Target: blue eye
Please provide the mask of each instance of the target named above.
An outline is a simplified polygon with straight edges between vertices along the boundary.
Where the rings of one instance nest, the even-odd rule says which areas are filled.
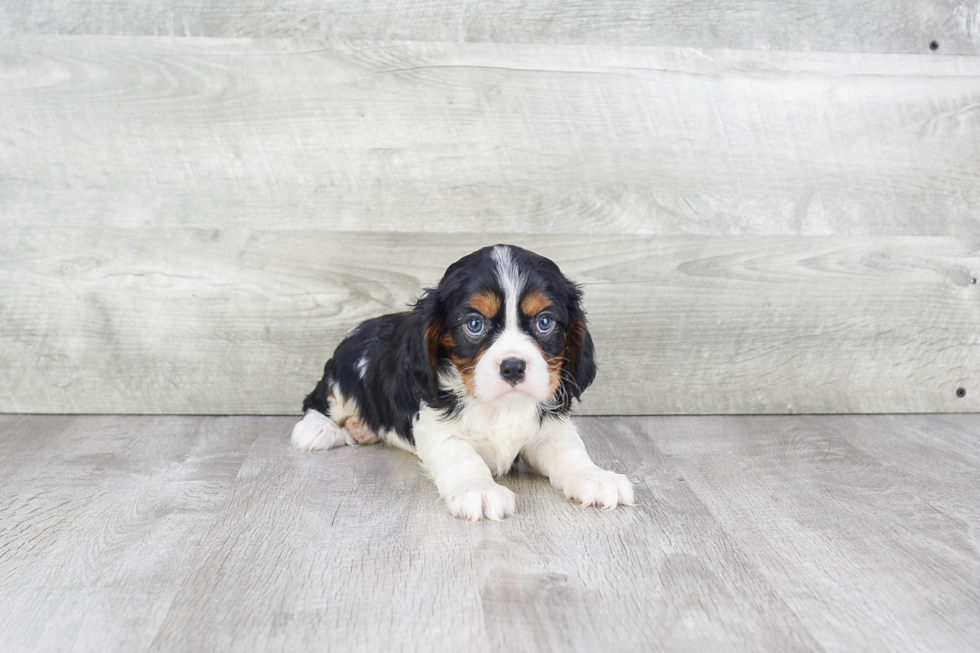
[[[549,315],[542,315],[537,318],[536,325],[537,330],[542,334],[547,334],[551,332],[554,327],[554,321]]]
[[[480,336],[484,331],[485,327],[484,320],[480,317],[474,316],[469,318],[465,324],[465,327],[468,334],[472,336]]]

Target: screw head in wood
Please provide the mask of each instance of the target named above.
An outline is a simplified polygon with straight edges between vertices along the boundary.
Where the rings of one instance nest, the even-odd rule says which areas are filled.
[[[956,390],[956,396],[960,398],[961,398],[965,397],[966,393],[966,389],[961,387]]]
[[[930,42],[929,46],[930,50],[935,51],[939,48],[939,43],[935,40]]]

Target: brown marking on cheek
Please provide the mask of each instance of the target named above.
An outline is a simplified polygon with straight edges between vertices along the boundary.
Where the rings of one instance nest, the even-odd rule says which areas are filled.
[[[489,291],[481,291],[473,296],[468,302],[468,306],[488,318],[495,318],[501,307],[501,300],[499,296]]]
[[[547,359],[547,365],[549,373],[549,398],[555,395],[561,382],[561,378],[564,361],[564,357],[560,355],[553,358]]]
[[[539,343],[535,342],[535,345],[542,357],[546,362],[549,375],[548,398],[554,396],[561,382],[562,376],[562,371],[565,360],[565,348],[557,355],[553,357],[544,352]]]
[[[475,381],[474,377],[477,364],[479,361],[479,356],[474,360],[465,359],[452,354],[450,360],[459,372],[467,391],[470,396],[475,397]]]
[[[476,366],[482,354],[482,349],[473,360],[463,358],[459,356],[453,351],[456,345],[455,341],[451,333],[447,332],[442,339],[442,344],[449,353],[450,360],[459,372],[465,387],[469,395],[475,397],[475,380],[474,378]]]
[[[520,307],[522,312],[526,315],[532,317],[537,315],[551,306],[551,302],[544,294],[537,290],[531,290],[522,299]]]

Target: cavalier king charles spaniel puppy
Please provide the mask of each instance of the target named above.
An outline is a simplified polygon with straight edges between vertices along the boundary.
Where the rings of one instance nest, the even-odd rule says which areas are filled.
[[[347,444],[386,443],[417,454],[452,515],[468,520],[503,519],[515,511],[515,493],[495,482],[493,477],[508,473],[519,455],[543,475],[570,500],[607,509],[633,504],[633,488],[626,476],[602,469],[592,462],[571,419],[571,404],[592,382],[596,374],[593,343],[581,305],[582,291],[565,277],[551,260],[515,246],[498,245],[478,250],[450,266],[436,288],[426,290],[411,310],[367,320],[350,331],[325,366],[323,377],[303,402],[304,417],[293,427],[292,444],[303,450],[327,449]]]

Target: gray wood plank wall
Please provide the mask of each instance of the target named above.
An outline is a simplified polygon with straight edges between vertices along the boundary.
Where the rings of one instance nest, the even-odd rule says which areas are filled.
[[[932,2],[830,4],[815,10],[807,3],[642,3],[477,3],[376,3],[362,14],[343,3],[224,4],[79,2],[57,11],[54,3],[1,1],[0,10],[0,247],[0,412],[293,413],[338,339],[359,320],[404,306],[460,255],[486,244],[510,241],[548,254],[585,287],[602,370],[581,409],[589,414],[975,411],[979,409],[980,250],[980,32],[976,10]]]
[[[0,10],[0,34],[75,34],[244,37],[296,37],[336,40],[405,40],[446,42],[569,43],[824,51],[926,52],[934,41],[944,53],[977,54],[980,49],[980,11],[975,3],[934,0],[829,0],[817,4],[804,0],[710,0],[698,2],[672,2],[668,0],[433,0],[374,0],[365,3],[346,0],[143,0],[74,0],[70,4],[57,0],[5,1]]]

